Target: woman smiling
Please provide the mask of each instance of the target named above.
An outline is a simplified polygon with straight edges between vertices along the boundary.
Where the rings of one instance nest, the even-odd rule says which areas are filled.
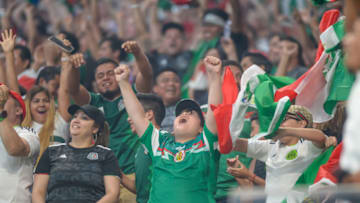
[[[73,105],[69,107],[68,111],[73,117],[70,123],[70,132],[72,139],[68,144],[61,144],[49,146],[43,154],[35,171],[32,199],[34,203],[41,202],[117,202],[119,194],[120,178],[120,170],[114,153],[109,149],[97,144],[107,139],[109,132],[103,113],[95,107],[90,105],[81,106]]]

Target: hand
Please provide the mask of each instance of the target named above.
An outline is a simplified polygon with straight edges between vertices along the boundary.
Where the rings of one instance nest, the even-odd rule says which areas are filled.
[[[2,41],[0,43],[5,53],[10,52],[12,52],[14,50],[15,42],[16,35],[14,34],[12,29],[8,29],[1,33]]]
[[[241,162],[239,161],[239,157],[238,154],[235,158],[231,158],[227,159],[227,165],[228,167],[237,168],[241,166]]]
[[[137,42],[135,41],[126,41],[126,42],[122,44],[122,48],[128,53],[131,53],[135,55],[139,53],[141,50],[141,49]]]
[[[84,57],[82,53],[77,53],[75,54],[74,54],[70,56],[70,60],[73,66],[73,67],[78,68],[82,66],[84,63],[85,65],[85,62]]]
[[[129,69],[128,65],[122,64],[120,64],[115,70],[115,77],[117,82],[119,83],[124,81],[128,82],[129,80],[130,69]]]
[[[220,43],[221,41],[221,45],[227,55],[236,54],[236,50],[233,40],[230,38],[226,38],[222,37]]]
[[[3,110],[6,102],[7,102],[9,95],[9,88],[5,85],[0,85],[0,109]]]
[[[206,68],[209,73],[219,73],[221,72],[222,64],[220,59],[216,57],[211,56],[207,56],[204,60],[204,63]]]
[[[337,141],[336,137],[332,136],[328,137],[327,136],[325,143],[325,147],[328,148],[331,146],[332,146],[336,147],[337,143]]]
[[[237,178],[249,178],[251,176],[251,172],[240,162],[240,167],[234,168],[236,167],[228,167],[227,170],[228,173]]]

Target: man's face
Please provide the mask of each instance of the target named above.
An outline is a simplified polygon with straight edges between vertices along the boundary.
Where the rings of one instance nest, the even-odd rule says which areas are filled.
[[[102,95],[112,94],[116,92],[119,92],[119,88],[115,78],[114,69],[116,68],[114,64],[110,63],[106,63],[98,66],[95,73],[95,79],[97,87],[99,91]]]
[[[41,86],[47,89],[52,96],[55,97],[57,96],[57,94],[60,82],[60,76],[58,75],[56,75],[54,79],[50,80],[47,82],[44,80],[40,82],[40,86]]]
[[[272,63],[277,65],[279,63],[280,59],[280,54],[281,50],[280,43],[280,38],[279,36],[275,36],[270,39],[269,49],[270,47],[269,54],[269,58]]]
[[[243,68],[244,71],[248,69],[252,64],[253,66],[253,62],[252,62],[250,57],[244,57],[241,61],[240,63],[242,68]]]
[[[291,113],[287,113],[285,117],[283,122],[281,123],[281,127],[301,128],[305,128],[306,126],[306,122],[297,117],[296,115]],[[291,140],[295,138],[296,137],[290,136],[284,136],[280,138],[280,141],[283,143],[287,143]]]
[[[195,136],[202,131],[201,122],[201,120],[199,116],[196,111],[192,110],[189,110],[185,109],[176,117],[173,124],[174,134],[176,136],[182,137],[182,138],[190,136]]]
[[[163,101],[165,106],[167,106],[173,104],[179,100],[181,95],[181,84],[180,79],[174,72],[168,71],[166,71],[162,73],[156,78],[156,83],[154,87],[154,91],[157,95],[161,97]]]
[[[98,56],[101,58],[109,58],[117,61],[117,59],[114,55],[114,53],[111,47],[110,41],[104,41],[100,46],[98,53]]]
[[[218,36],[219,36],[223,29],[221,26],[210,24],[204,24],[202,27],[203,40],[208,41],[212,40],[213,39]]]
[[[21,51],[19,49],[15,49],[14,52],[14,63],[16,70],[16,74],[19,74],[24,71],[27,67],[29,63],[29,60],[23,60],[20,56]]]
[[[166,54],[170,55],[174,55],[182,51],[182,50],[184,43],[184,37],[182,33],[177,29],[173,28],[174,29],[169,29],[165,32],[163,40],[163,47]]]

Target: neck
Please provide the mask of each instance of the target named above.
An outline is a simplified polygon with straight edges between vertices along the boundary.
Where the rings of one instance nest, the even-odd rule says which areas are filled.
[[[288,146],[294,145],[298,143],[299,139],[300,138],[294,137],[292,137],[292,138],[284,140],[281,141],[282,144]]]
[[[94,145],[93,142],[92,136],[88,136],[84,138],[85,137],[76,136],[72,136],[72,139],[70,143],[69,143],[72,147],[79,148],[88,148]]]
[[[181,138],[175,137],[175,141],[179,143],[183,143],[182,144],[194,139],[195,138],[182,138],[184,137]]]
[[[116,91],[112,92],[107,92],[103,94],[101,94],[102,96],[108,100],[112,101],[113,100],[121,96],[121,93],[119,92],[115,92]]]

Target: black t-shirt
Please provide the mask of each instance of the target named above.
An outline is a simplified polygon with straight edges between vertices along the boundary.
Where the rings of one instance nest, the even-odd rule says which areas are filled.
[[[47,202],[95,202],[102,198],[105,194],[104,176],[116,176],[120,177],[120,170],[114,153],[108,148],[99,145],[88,148],[75,148],[65,144],[60,144],[58,145],[50,146],[43,154],[35,171],[36,174],[49,174],[50,178],[48,183],[47,194]]]

